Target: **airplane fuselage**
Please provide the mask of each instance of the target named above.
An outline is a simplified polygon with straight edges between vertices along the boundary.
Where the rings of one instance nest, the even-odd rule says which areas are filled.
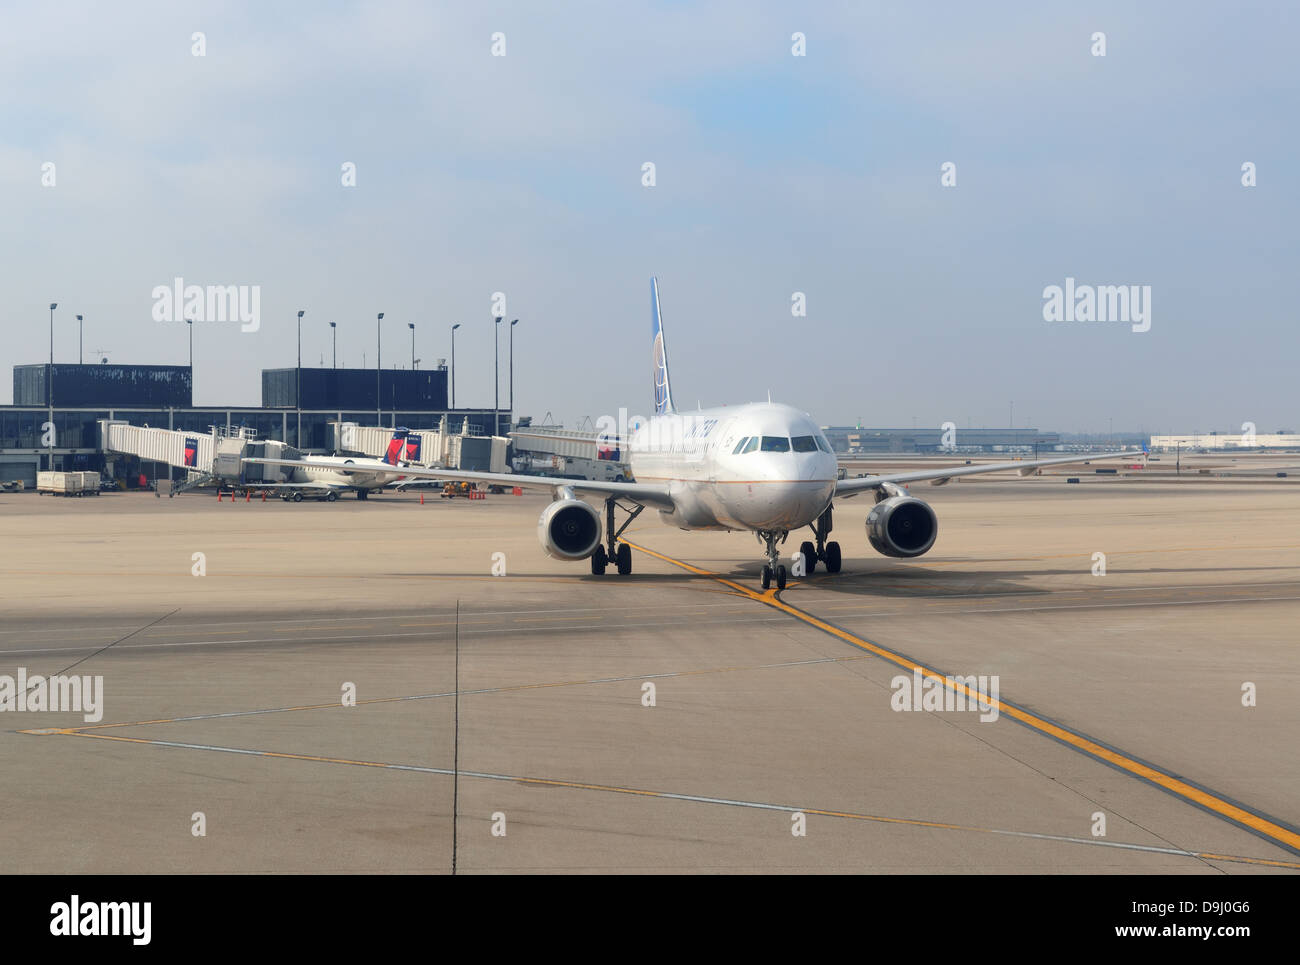
[[[633,430],[628,446],[628,462],[637,482],[659,482],[668,485],[675,508],[659,511],[664,522],[686,529],[712,529],[788,531],[813,523],[830,503],[836,483],[837,461],[818,425],[806,414],[785,404],[755,403],[654,416]]]
[[[399,469],[372,459],[357,459],[346,457],[314,457],[317,462],[335,462],[341,468],[337,470],[316,466],[293,467],[288,482],[316,485],[335,486],[348,489],[376,489],[396,482],[405,476]],[[346,465],[349,471],[342,471]],[[365,471],[372,467],[374,471]]]

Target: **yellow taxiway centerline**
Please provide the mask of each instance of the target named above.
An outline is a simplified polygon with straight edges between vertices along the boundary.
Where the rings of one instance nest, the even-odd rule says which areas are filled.
[[[917,671],[947,688],[987,703],[1018,722],[1085,754],[1150,783],[1188,802],[1248,829],[1290,851],[1300,854],[1300,834],[1202,788],[1009,703],[983,695],[935,670],[821,619],[781,600],[776,589],[759,592],[712,572],[622,539],[635,549],[652,557],[721,583],[750,599],[775,609],[910,672]]]

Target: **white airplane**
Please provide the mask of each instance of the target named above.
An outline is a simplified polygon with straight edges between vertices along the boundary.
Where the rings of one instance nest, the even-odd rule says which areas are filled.
[[[658,510],[662,522],[684,529],[753,531],[764,546],[766,561],[759,574],[762,587],[785,588],[788,576],[778,548],[793,531],[809,526],[815,539],[801,543],[805,572],[810,575],[820,561],[831,574],[841,571],[841,546],[830,540],[833,501],[871,491],[877,499],[865,522],[869,545],[888,557],[915,558],[931,550],[938,534],[937,516],[927,503],[906,493],[905,484],[925,480],[939,486],[958,476],[1012,470],[1028,476],[1039,467],[1136,455],[1121,451],[992,464],[955,466],[839,480],[837,459],[817,424],[808,414],[783,404],[755,403],[679,413],[673,404],[656,279],[651,279],[651,297],[655,415],[635,426],[627,439],[607,435],[601,445],[625,447],[635,481],[589,481],[514,474],[403,467],[407,479],[459,480],[551,490],[555,499],[541,514],[537,529],[543,549],[554,558],[574,561],[590,558],[592,574],[601,575],[612,562],[621,576],[631,572],[631,549],[618,537],[646,506]],[[290,462],[260,460],[269,463],[357,472],[316,458]],[[604,501],[603,542],[601,512],[578,496],[591,495]],[[616,506],[629,515],[616,529]]]
[[[288,478],[284,482],[252,483],[248,485],[270,490],[279,489],[286,493],[282,498],[302,501],[304,491],[320,491],[327,501],[334,502],[340,492],[355,491],[359,500],[366,499],[371,491],[377,491],[407,478],[408,472],[402,467],[407,434],[405,430],[395,430],[384,459],[344,456],[319,456],[296,460],[249,457],[241,459],[241,464],[278,466],[289,470]]]

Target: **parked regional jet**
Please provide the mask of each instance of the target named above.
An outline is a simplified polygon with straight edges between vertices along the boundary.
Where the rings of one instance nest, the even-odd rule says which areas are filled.
[[[575,561],[590,558],[592,574],[602,575],[611,562],[622,576],[631,572],[631,548],[618,537],[647,506],[656,509],[664,522],[685,529],[744,530],[754,532],[764,546],[765,563],[760,572],[761,587],[784,589],[788,575],[777,548],[792,532],[808,526],[814,538],[800,546],[808,575],[820,561],[831,574],[841,571],[840,545],[830,540],[833,502],[871,490],[877,502],[866,518],[867,540],[875,550],[890,557],[915,558],[932,549],[938,533],[937,516],[928,504],[904,491],[905,484],[923,480],[939,486],[959,476],[1015,469],[1025,476],[1044,466],[1136,455],[1132,452],[1114,452],[992,464],[955,466],[838,480],[836,456],[812,417],[787,405],[766,402],[678,413],[673,402],[656,279],[651,280],[652,350],[656,413],[624,438],[602,439],[600,444],[625,448],[635,481],[587,481],[512,474],[403,467],[406,478],[476,481],[499,485],[551,489],[555,499],[542,513],[537,527],[542,548],[554,558]],[[259,460],[268,463],[354,474],[363,472],[311,457],[300,461]],[[604,541],[601,513],[578,495],[594,495],[604,501]],[[616,529],[616,506],[629,515]]]
[[[303,491],[322,491],[327,501],[334,501],[340,492],[355,491],[359,500],[366,499],[371,491],[379,490],[406,478],[409,473],[402,467],[407,433],[404,429],[395,430],[383,460],[364,457],[340,456],[313,456],[308,459],[290,460],[248,457],[240,460],[242,464],[279,466],[290,470],[287,480],[282,482],[252,484],[259,488],[284,490],[293,495],[284,497],[301,501]]]

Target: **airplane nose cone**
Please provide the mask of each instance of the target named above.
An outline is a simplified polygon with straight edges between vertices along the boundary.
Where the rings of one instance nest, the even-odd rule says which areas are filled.
[[[824,480],[800,478],[768,481],[754,487],[755,493],[748,506],[745,521],[750,527],[757,529],[790,530],[804,526],[815,520],[829,501],[833,484]]]

